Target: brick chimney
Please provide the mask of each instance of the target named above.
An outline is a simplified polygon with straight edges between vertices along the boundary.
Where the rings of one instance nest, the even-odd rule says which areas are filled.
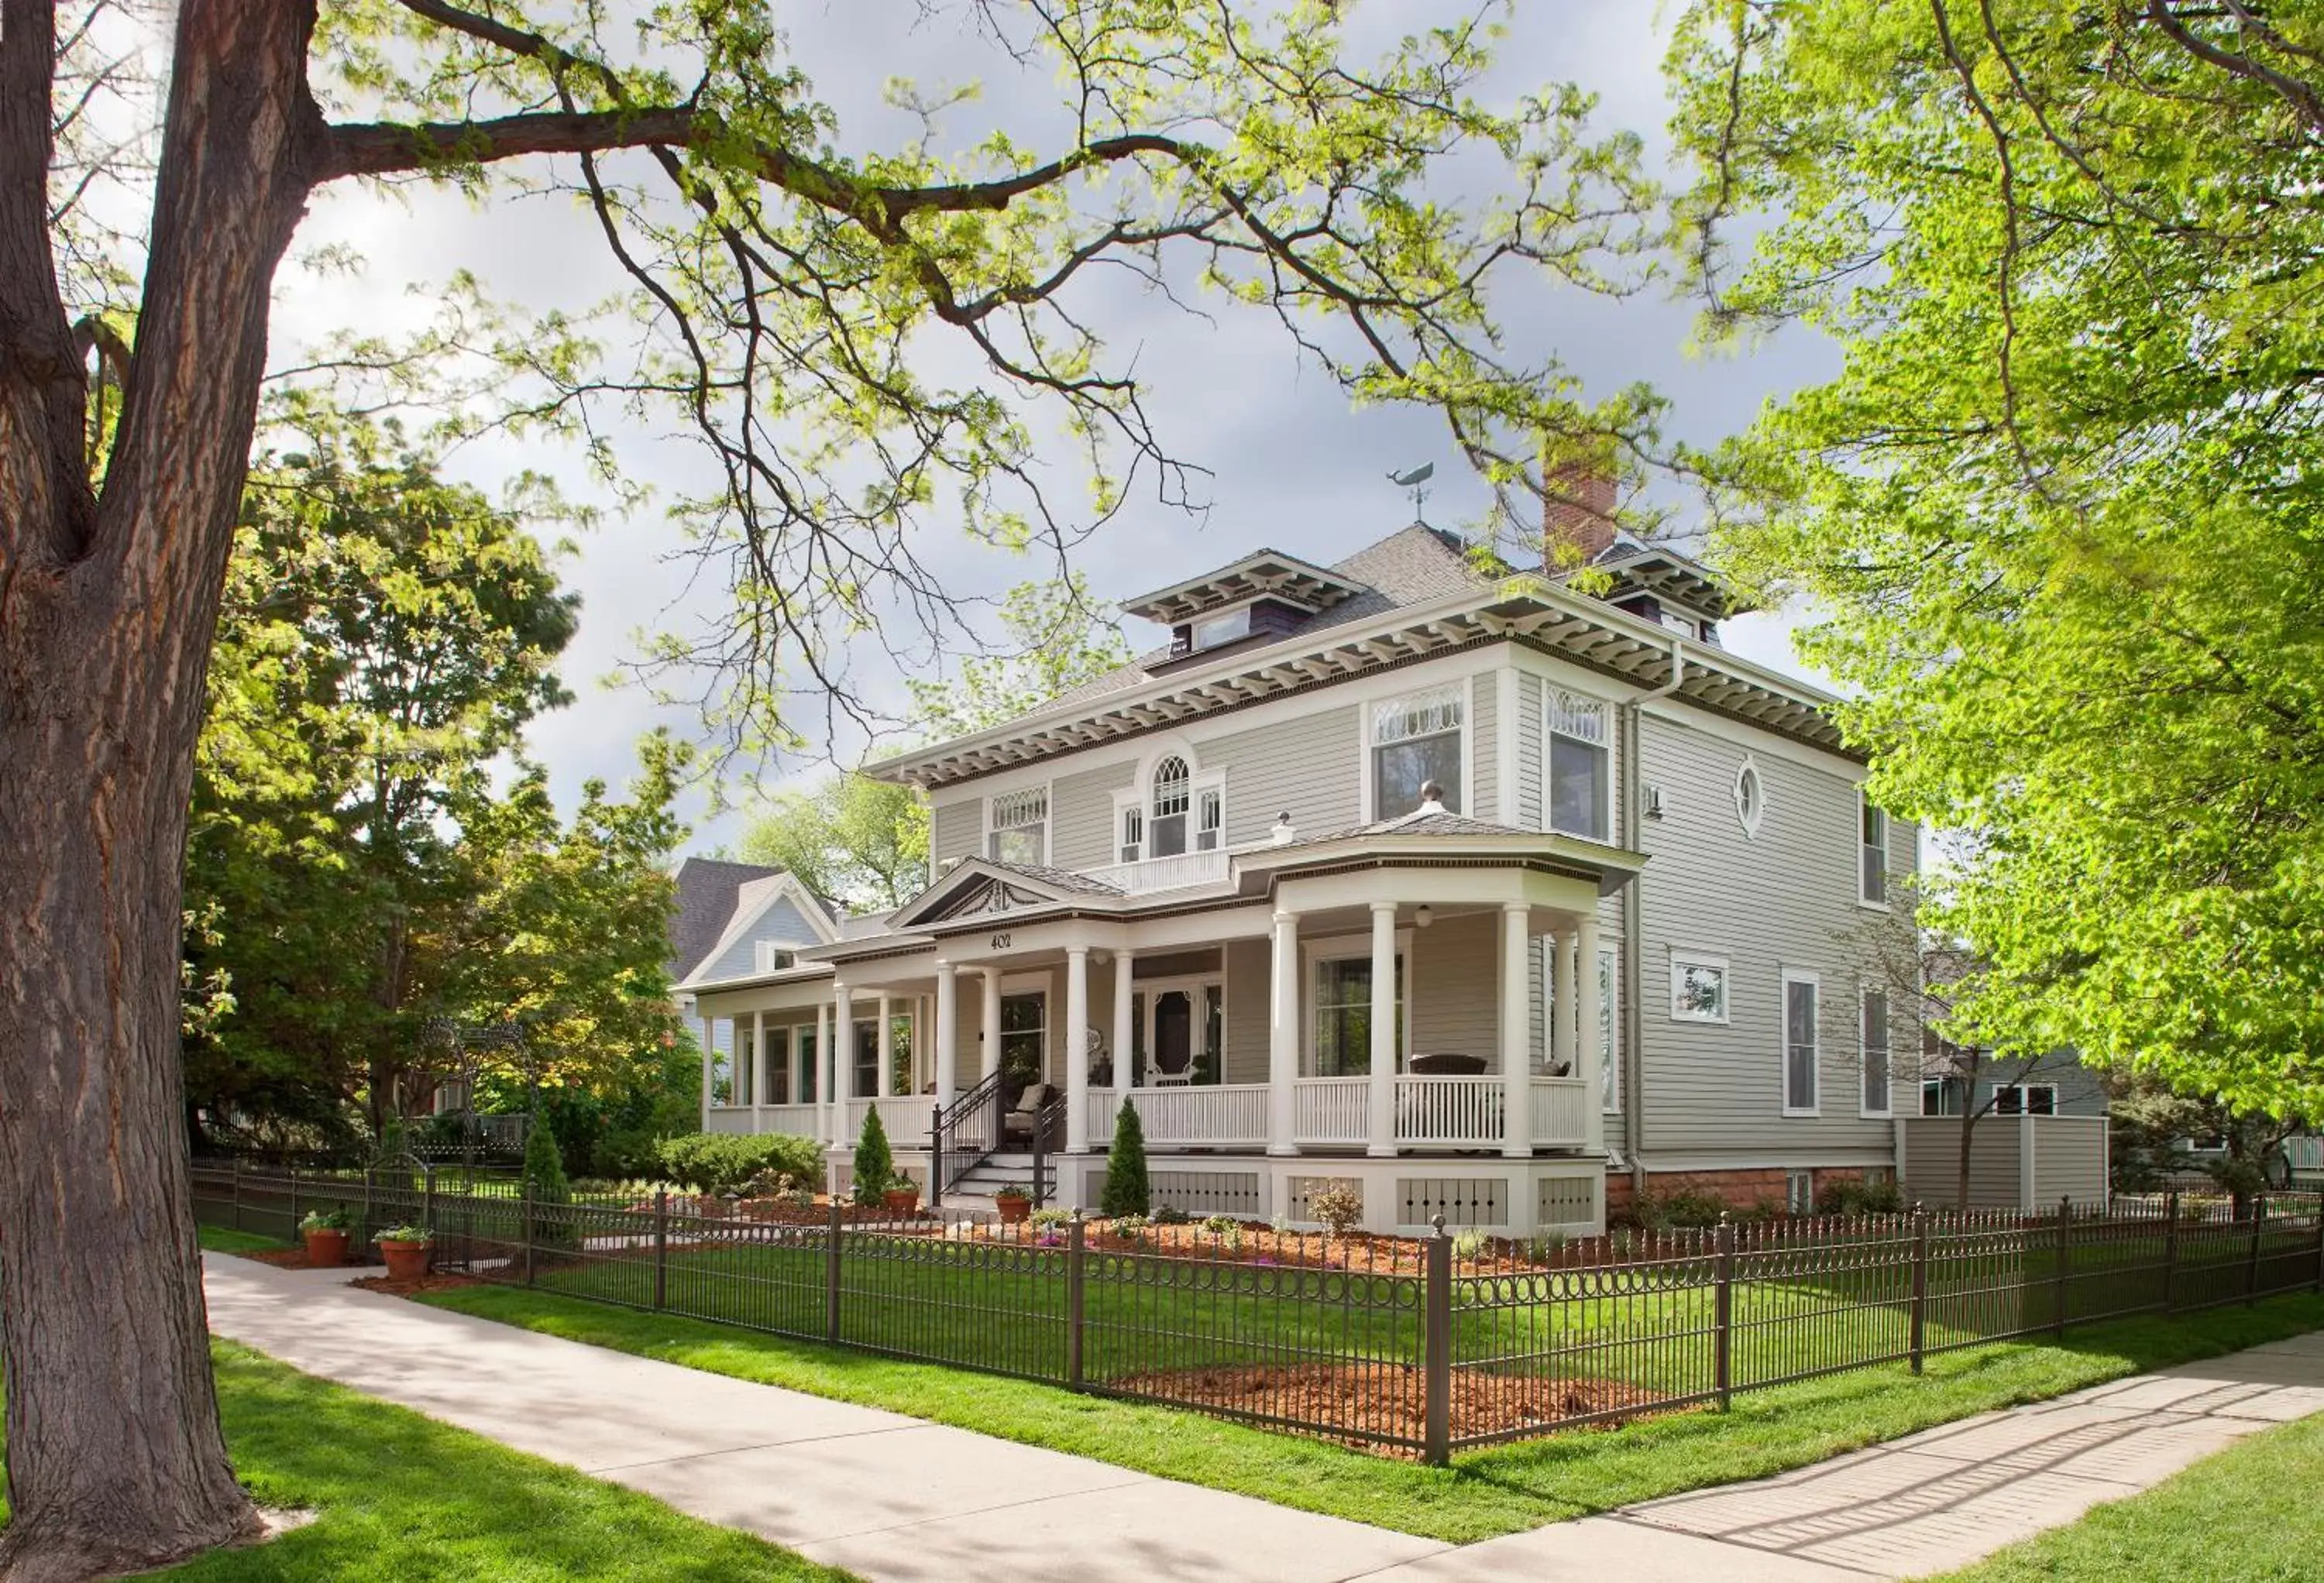
[[[1546,473],[1544,524],[1544,566],[1551,574],[1571,571],[1591,563],[1614,542],[1617,481],[1610,468],[1597,461],[1568,461],[1551,467]]]

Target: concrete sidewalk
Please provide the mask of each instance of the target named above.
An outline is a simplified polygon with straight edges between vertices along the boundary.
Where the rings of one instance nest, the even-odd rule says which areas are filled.
[[[353,1272],[286,1272],[229,1256],[205,1256],[211,1329],[300,1368],[652,1496],[698,1517],[744,1529],[876,1582],[973,1578],[1134,1580],[1457,1583],[1521,1578],[1545,1583],[1825,1583],[1940,1572],[2150,1485],[2243,1433],[2324,1409],[2324,1333],[1965,1421],[1775,1478],[1705,1491],[1460,1549],[912,1419],[586,1346],[346,1286]]]

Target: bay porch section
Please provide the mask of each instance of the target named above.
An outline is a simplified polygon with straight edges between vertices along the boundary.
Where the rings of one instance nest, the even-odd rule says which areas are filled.
[[[999,875],[948,908],[752,984],[696,989],[706,1026],[706,1127],[802,1134],[826,1144],[837,1183],[867,1112],[878,1110],[902,1169],[948,1200],[1022,1174],[1030,1115],[1046,1108],[1059,1200],[1093,1206],[1120,1106],[1139,1113],[1160,1205],[1299,1221],[1323,1184],[1357,1186],[1376,1230],[1425,1223],[1434,1214],[1521,1236],[1545,1226],[1592,1229],[1602,1223],[1607,1049],[1612,1017],[1600,975],[1613,943],[1600,909],[1624,875],[1501,851],[1486,861],[1403,861],[1369,849],[1360,861],[1250,879],[1244,852],[1220,884],[1164,893],[1177,905],[1127,910],[1027,895]],[[945,1142],[943,1181],[931,1181],[938,1116],[959,1116],[965,1095],[991,1119]],[[973,1154],[997,1162],[976,1181],[960,1181]]]

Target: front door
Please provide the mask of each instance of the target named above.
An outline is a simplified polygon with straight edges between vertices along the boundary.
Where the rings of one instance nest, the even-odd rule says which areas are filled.
[[[1148,1087],[1218,1082],[1222,1036],[1222,982],[1213,978],[1150,983],[1134,998],[1133,1012],[1140,1039],[1136,1053],[1135,1081]]]

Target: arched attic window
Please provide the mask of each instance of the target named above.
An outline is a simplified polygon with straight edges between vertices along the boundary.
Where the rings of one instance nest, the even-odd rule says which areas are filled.
[[[1222,782],[1217,775],[1199,777],[1185,755],[1171,753],[1158,761],[1144,785],[1117,796],[1120,837],[1119,857],[1124,862],[1180,855],[1189,851],[1216,851],[1222,840],[1223,820]]]

